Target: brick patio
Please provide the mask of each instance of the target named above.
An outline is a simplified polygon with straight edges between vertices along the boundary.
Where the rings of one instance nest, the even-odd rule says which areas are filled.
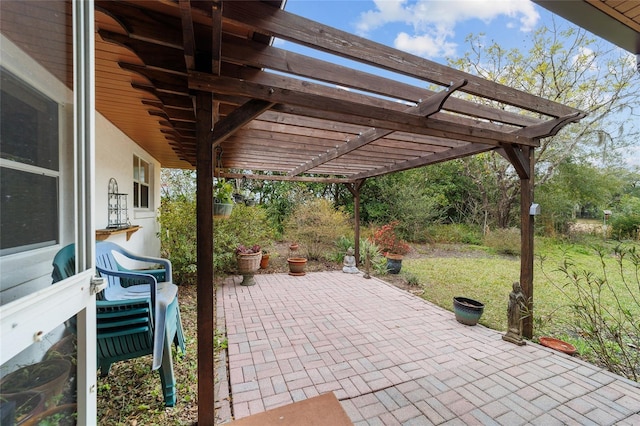
[[[640,388],[638,384],[572,357],[535,344],[519,347],[503,341],[499,332],[480,326],[469,327],[458,323],[452,313],[377,279],[369,279],[340,272],[317,272],[299,278],[283,274],[256,274],[257,286],[241,287],[238,278],[228,280],[218,291],[218,327],[226,327],[229,345],[228,352],[230,390],[225,387],[226,372],[216,390],[218,413],[221,423],[236,419],[328,392],[334,392],[355,425],[409,425],[456,424],[514,425],[607,424],[640,425]]]

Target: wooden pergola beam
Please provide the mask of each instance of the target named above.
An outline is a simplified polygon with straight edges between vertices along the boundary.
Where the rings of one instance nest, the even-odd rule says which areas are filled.
[[[249,101],[218,122],[214,128],[212,142],[215,147],[231,136],[247,123],[270,108],[274,103],[262,100],[255,99]]]
[[[387,166],[367,172],[350,176],[353,180],[367,178],[410,169],[420,167],[429,164],[435,164],[477,154],[495,149],[495,147],[491,146],[476,144],[469,144],[463,147],[410,160],[390,166]]]
[[[576,109],[551,101],[445,66],[348,33],[271,6],[266,3],[235,1],[228,3],[223,13],[224,18],[269,36],[276,37],[370,65],[445,86],[450,82],[466,79],[470,82],[465,88],[465,92],[546,115],[563,116],[577,111]]]
[[[243,179],[269,181],[278,181],[301,182],[315,182],[329,184],[349,184],[353,182],[351,179],[343,178],[318,177],[314,176],[293,176],[279,175],[247,174],[228,172],[220,169],[216,169],[215,174],[218,176],[231,179]]]
[[[402,99],[418,103],[429,98],[438,92],[422,88],[391,79],[367,73],[362,71],[271,46],[266,46],[251,41],[228,36],[224,38],[223,59],[255,67],[270,69],[298,76],[376,94],[391,98]],[[520,126],[527,126],[540,123],[540,119],[495,108],[456,98],[448,98],[444,107],[450,111],[502,123]]]
[[[293,170],[290,175],[294,176],[304,172],[338,157],[353,151],[361,147],[393,133],[393,130],[371,128],[362,132],[355,138],[337,147]],[[445,90],[432,96],[415,107],[408,108],[403,111],[412,115],[428,117],[434,114],[440,110],[448,98],[457,90],[467,84],[467,80],[465,80],[452,84]]]
[[[453,138],[465,141],[483,143],[494,145],[501,142],[529,145],[537,145],[537,143],[526,137],[509,133],[503,133],[482,128],[474,128],[464,125],[416,116],[403,112],[372,105],[363,104],[350,99],[361,99],[360,95],[323,87],[279,76],[261,76],[271,80],[271,86],[227,77],[210,75],[202,73],[189,73],[189,87],[194,90],[217,92],[230,95],[236,95],[265,100],[280,104],[290,104],[296,107],[297,114],[317,116],[320,110],[324,116],[320,118],[346,122],[352,121],[349,117],[361,117],[368,121],[375,121],[381,125],[371,126],[417,133],[422,133]]]

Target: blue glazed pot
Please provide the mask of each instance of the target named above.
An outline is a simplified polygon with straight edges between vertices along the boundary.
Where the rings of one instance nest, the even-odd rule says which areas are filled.
[[[402,256],[389,254],[388,256],[387,254],[387,270],[389,274],[399,274],[400,270],[401,270],[402,260]]]
[[[454,297],[453,300],[454,313],[457,321],[463,324],[472,326],[477,324],[484,310],[484,304],[475,300],[463,297]]]

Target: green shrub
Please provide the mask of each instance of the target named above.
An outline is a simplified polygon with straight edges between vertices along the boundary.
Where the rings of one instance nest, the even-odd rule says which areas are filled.
[[[387,273],[386,263],[386,259],[381,253],[379,248],[367,238],[360,238],[360,258],[358,266],[361,271],[365,271],[366,259],[368,253],[370,261],[370,273],[373,273],[377,275],[383,275]],[[350,247],[355,247],[354,240],[355,239],[344,236],[340,236],[336,242],[336,248],[331,254],[328,260],[341,264],[342,264],[346,251]]]
[[[486,233],[483,239],[483,245],[492,249],[498,254],[515,255],[519,255],[521,248],[521,241],[520,230],[516,228],[509,228],[507,229],[496,229]]]
[[[158,234],[161,241],[161,256],[171,259],[172,264],[174,282],[182,284],[195,284],[197,277],[196,200],[178,199],[174,200],[164,199],[161,204],[159,219],[161,229]],[[230,218],[214,219],[214,271],[219,272],[232,272],[236,265],[235,249],[241,244],[248,246],[257,244],[264,248],[269,247],[272,243],[273,230],[267,220],[265,210],[259,206],[253,207],[248,207],[243,204],[235,204]]]
[[[241,244],[248,247],[255,245],[265,248],[271,245],[273,241],[274,230],[269,223],[265,210],[259,206],[247,206],[243,204],[236,204],[229,218],[221,219],[215,219],[214,224],[214,270],[220,272],[232,272],[236,265],[236,259],[235,250]]]
[[[479,228],[466,224],[435,224],[428,227],[426,231],[426,240],[431,243],[455,243],[480,245],[482,242],[482,236]]]
[[[333,205],[328,199],[317,198],[298,205],[286,222],[285,232],[286,238],[299,243],[306,252],[309,259],[316,260],[329,257],[335,243],[340,236],[351,234],[348,214],[341,209],[335,209]]]
[[[611,227],[611,235],[616,238],[621,239],[629,238],[632,239],[639,239],[638,231],[640,228],[640,214],[636,213],[632,213],[630,214],[617,215],[610,221]]]
[[[160,226],[159,236],[161,243],[161,257],[170,259],[172,263],[173,280],[178,284],[186,285],[195,284],[197,279],[196,238],[196,201],[181,198],[173,200],[162,199],[158,219]]]

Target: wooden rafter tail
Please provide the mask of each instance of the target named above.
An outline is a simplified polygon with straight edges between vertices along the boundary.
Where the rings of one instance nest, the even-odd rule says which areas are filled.
[[[426,100],[417,105],[419,111],[416,115],[421,115],[428,117],[440,111],[443,107],[447,99],[456,91],[468,84],[468,79],[463,79],[455,83],[453,81],[447,88],[433,95]]]
[[[538,139],[546,137],[554,136],[564,127],[572,122],[576,122],[584,118],[587,114],[581,111],[573,113],[547,121],[543,123],[532,125],[514,132],[513,133],[535,139]]]

